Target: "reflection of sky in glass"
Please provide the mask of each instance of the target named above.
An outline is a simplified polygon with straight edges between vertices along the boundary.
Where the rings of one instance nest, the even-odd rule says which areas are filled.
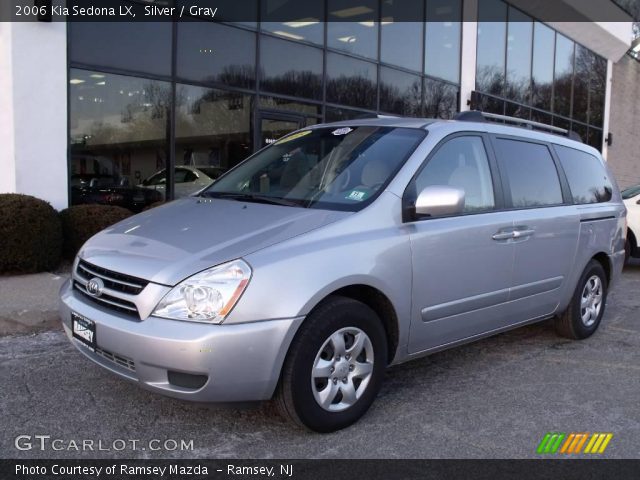
[[[425,45],[425,73],[432,76],[459,83],[460,70],[461,4],[459,0],[435,0],[427,2],[427,19]]]
[[[529,17],[510,7],[509,14],[507,45],[507,82],[511,98],[521,102],[527,102],[531,76],[531,55],[533,24]]]
[[[255,33],[212,22],[180,22],[178,26],[177,73],[179,77],[202,82],[213,81],[248,88],[253,87],[255,80]]]

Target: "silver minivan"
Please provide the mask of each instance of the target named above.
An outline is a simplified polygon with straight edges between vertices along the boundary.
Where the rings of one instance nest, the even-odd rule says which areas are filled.
[[[208,402],[259,401],[274,397],[283,414],[314,431],[329,432],[348,426],[365,413],[378,393],[386,367],[534,322],[551,318],[561,336],[584,340],[595,332],[603,318],[608,290],[620,275],[625,257],[626,211],[616,184],[598,151],[562,134],[567,132],[526,121],[468,112],[451,121],[392,118],[363,119],[309,127],[285,136],[233,168],[197,196],[184,198],[127,219],[91,238],[74,261],[72,278],[61,290],[60,314],[69,339],[82,354],[107,369],[150,390],[181,399]],[[527,124],[523,129],[506,123]]]

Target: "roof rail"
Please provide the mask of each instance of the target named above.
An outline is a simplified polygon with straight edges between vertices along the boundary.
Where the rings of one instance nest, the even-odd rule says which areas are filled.
[[[575,132],[558,127],[530,120],[474,110],[470,111],[461,112],[454,117],[455,120],[473,122],[485,122],[489,120],[496,122],[503,122],[511,124],[515,126],[523,126],[528,129],[545,131],[561,135],[577,141],[582,142],[581,137]]]

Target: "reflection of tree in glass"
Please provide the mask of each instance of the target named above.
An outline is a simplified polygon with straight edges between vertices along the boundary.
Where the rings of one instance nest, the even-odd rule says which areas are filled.
[[[375,108],[375,101],[377,93],[375,82],[361,75],[351,75],[353,76],[340,75],[339,77],[329,79],[327,83],[327,97],[332,102],[353,106],[368,108]]]
[[[255,68],[250,65],[229,65],[224,67],[220,74],[207,77],[207,81],[217,82],[222,84],[249,88],[253,88],[255,79]]]
[[[478,68],[476,75],[476,90],[481,92],[499,96],[502,96],[505,82],[505,76],[502,67],[491,65],[486,65]]]
[[[126,143],[132,143],[144,141],[165,139],[167,129],[168,111],[171,104],[171,89],[168,83],[149,80],[138,86],[131,86],[131,89],[136,88],[139,93],[123,98],[128,98],[128,103],[122,107],[121,113],[117,118],[103,117],[94,121],[90,128],[90,144],[95,145]]]
[[[305,71],[289,70],[281,75],[268,77],[264,74],[264,70],[260,72],[261,84],[262,89],[275,93],[281,93],[298,97],[302,97],[320,99],[322,95],[322,76],[311,71]]]
[[[380,83],[380,106],[381,110],[406,116],[420,116],[421,94],[421,79],[416,79],[408,89],[402,89],[396,85],[384,82]]]
[[[457,99],[458,87],[443,82],[427,79],[425,81],[425,116],[428,118],[438,118],[449,119],[453,117],[458,110]]]

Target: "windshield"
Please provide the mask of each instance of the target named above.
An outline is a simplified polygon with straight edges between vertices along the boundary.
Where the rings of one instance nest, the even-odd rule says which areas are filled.
[[[298,131],[279,140],[227,173],[200,195],[204,196],[270,203],[301,207],[353,211],[359,210],[372,201],[386,186],[426,134],[425,130],[372,126],[355,126],[351,127],[329,127]]]
[[[638,186],[631,187],[621,192],[622,198],[626,200],[634,197],[640,194],[640,185],[636,185]]]

